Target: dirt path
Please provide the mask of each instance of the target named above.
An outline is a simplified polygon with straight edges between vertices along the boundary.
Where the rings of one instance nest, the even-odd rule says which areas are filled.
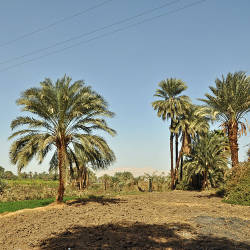
[[[113,199],[91,199],[80,202],[73,202],[61,207],[50,207],[46,209],[30,210],[0,217],[0,249],[14,249],[18,250],[41,249],[144,249],[250,249],[250,207],[231,205],[222,203],[220,198],[210,196],[206,193],[175,191],[166,193],[155,193],[139,195],[117,197]]]

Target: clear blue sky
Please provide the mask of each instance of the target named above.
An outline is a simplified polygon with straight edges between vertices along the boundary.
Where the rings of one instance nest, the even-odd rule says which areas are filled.
[[[54,80],[66,74],[70,76],[75,80],[83,79],[97,91],[103,95],[110,104],[110,109],[116,113],[116,117],[110,121],[110,125],[119,132],[115,138],[106,137],[118,158],[113,167],[152,168],[165,171],[169,169],[169,124],[160,120],[152,109],[151,103],[154,99],[153,95],[159,81],[166,78],[175,77],[184,80],[188,86],[186,93],[197,103],[196,98],[203,97],[209,86],[214,84],[215,78],[227,73],[242,70],[250,72],[250,0],[208,0],[199,4],[100,39],[95,40],[56,54],[0,72],[0,111],[1,115],[0,132],[0,165],[15,172],[16,168],[9,163],[8,154],[10,143],[7,139],[11,132],[9,127],[10,121],[21,113],[15,102],[23,90],[32,86],[38,86],[39,82],[48,77]],[[0,63],[7,60],[93,30],[150,9],[155,8],[173,0],[113,0],[100,7],[38,33],[8,45],[0,47]],[[72,1],[60,0],[45,0],[41,1],[27,0],[21,1],[15,0],[1,1],[0,30],[0,45],[33,31],[102,2],[102,0],[76,0]],[[194,0],[180,0],[174,4],[129,22],[64,45],[65,46],[94,37],[149,17],[165,13],[196,1]],[[0,64],[0,71],[5,68],[33,58],[63,47],[63,45],[48,51],[6,64]],[[249,137],[240,138],[240,160],[244,159],[249,141]],[[26,170],[39,171],[48,170],[47,161],[39,167],[33,162]]]

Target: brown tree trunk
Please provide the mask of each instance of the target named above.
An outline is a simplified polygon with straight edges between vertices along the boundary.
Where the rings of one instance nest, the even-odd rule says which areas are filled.
[[[180,170],[180,181],[182,181],[183,177],[183,156],[181,157]]]
[[[178,171],[180,163],[180,160],[183,160],[183,154],[186,153],[184,154],[189,154],[191,150],[191,145],[190,147],[191,142],[191,138],[189,134],[185,131],[182,137],[182,144],[178,157],[176,164],[176,170],[175,177],[177,180],[178,176]],[[182,180],[183,170],[182,168],[183,162],[181,164],[181,175],[180,180]]]
[[[170,146],[171,162],[171,190],[175,189],[174,188],[174,185],[175,177],[173,163],[173,139],[174,135],[171,131],[170,138]]]
[[[83,177],[84,175],[83,182],[83,188],[86,188],[87,187],[88,175],[86,167],[84,167],[83,172]]]
[[[177,132],[175,135],[175,156],[176,160],[175,158],[176,169],[177,167],[178,153],[178,136],[179,136]]]
[[[228,127],[228,133],[230,148],[231,152],[231,156],[232,166],[233,168],[237,166],[239,162],[238,159],[238,125],[237,121],[231,121],[233,122],[229,122]]]
[[[203,178],[204,177],[202,188],[202,190],[205,190],[206,187],[208,187],[208,172],[206,169],[204,172]]]
[[[191,142],[191,138],[187,131],[187,128],[183,135],[183,153],[188,154],[190,153],[191,149],[191,144],[190,146]]]
[[[65,189],[64,187],[65,175],[65,146],[62,144],[57,147],[58,155],[58,159],[59,177],[59,183],[58,194],[56,200],[59,204],[60,203],[63,201],[63,197]]]
[[[176,164],[176,169],[178,170],[180,162],[181,158],[182,159],[185,147],[185,137],[186,139],[185,133],[182,137],[182,143],[180,151],[178,155],[178,158]]]

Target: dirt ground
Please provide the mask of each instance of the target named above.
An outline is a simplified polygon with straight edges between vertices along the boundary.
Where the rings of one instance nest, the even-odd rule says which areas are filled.
[[[176,191],[164,193],[151,193],[140,195],[123,196],[109,199],[94,197],[86,200],[69,202],[65,205],[27,210],[0,216],[0,249],[28,250],[33,249],[64,249],[68,250],[77,249],[199,249],[250,249],[250,207],[226,204],[222,203],[220,198],[214,196],[204,192],[193,192]]]

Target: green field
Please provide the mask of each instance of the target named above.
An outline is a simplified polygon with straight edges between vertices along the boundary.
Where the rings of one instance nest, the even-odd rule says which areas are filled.
[[[42,185],[46,185],[48,187],[58,187],[59,182],[57,180],[55,181],[49,180],[33,179],[17,179],[15,180],[6,180],[7,184],[11,186],[26,185],[37,186]]]
[[[0,202],[0,213],[8,212],[12,212],[23,209],[29,208],[33,208],[46,206],[54,202],[55,200],[55,198],[47,198],[49,199],[37,200],[26,200],[22,201],[6,202]],[[76,199],[79,197],[64,197],[64,201]]]

